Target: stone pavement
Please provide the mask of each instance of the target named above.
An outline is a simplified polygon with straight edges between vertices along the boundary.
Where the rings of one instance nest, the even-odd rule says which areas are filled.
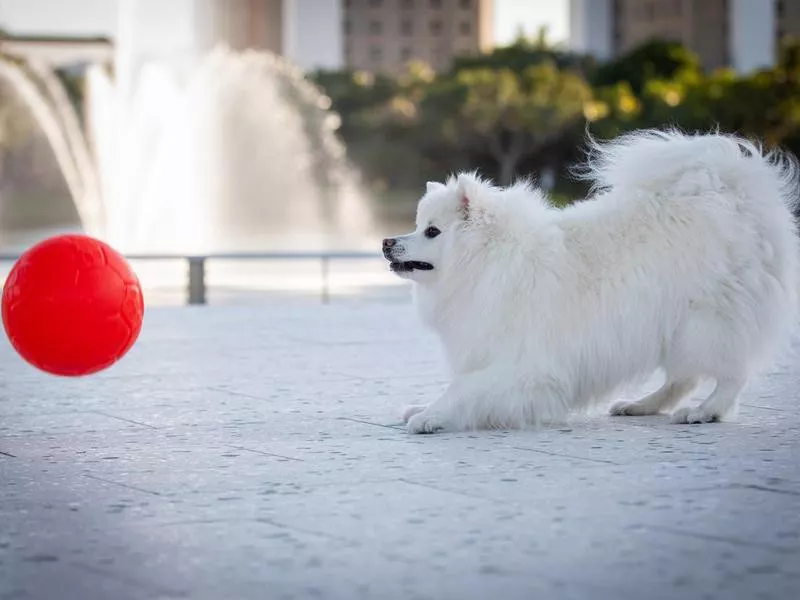
[[[320,305],[298,302],[248,307],[150,308],[143,336],[127,358],[105,374],[80,380],[53,379],[27,368],[4,341],[0,343],[0,599],[109,600],[187,598],[220,600],[302,598],[339,599],[590,599],[799,598],[800,591],[800,368],[788,362],[750,388],[738,423],[679,427],[662,418],[614,418],[600,415],[551,430],[409,437],[397,423],[404,404],[435,398],[445,385],[434,339],[421,330],[409,304]]]

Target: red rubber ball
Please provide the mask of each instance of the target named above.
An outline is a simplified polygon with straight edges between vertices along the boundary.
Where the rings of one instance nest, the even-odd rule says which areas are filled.
[[[139,280],[124,258],[107,244],[88,236],[70,234],[52,237],[35,245],[25,252],[13,266],[3,287],[2,302],[2,321],[12,346],[30,364],[48,373],[63,376],[84,376],[106,369],[123,357],[137,340],[142,327],[144,304]]]

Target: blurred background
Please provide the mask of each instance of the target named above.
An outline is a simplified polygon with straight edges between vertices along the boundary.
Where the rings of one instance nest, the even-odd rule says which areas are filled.
[[[39,240],[59,232],[80,231],[103,238],[129,255],[145,286],[148,304],[185,304],[188,266],[181,256],[211,255],[203,264],[205,301],[215,303],[260,302],[283,297],[313,301],[408,301],[407,285],[391,276],[377,253],[382,236],[412,229],[416,203],[427,180],[440,180],[459,169],[478,169],[501,184],[532,175],[563,206],[586,192],[568,176],[569,167],[581,159],[586,130],[604,139],[634,128],[673,125],[692,131],[718,128],[798,151],[800,143],[800,0],[169,0],[0,0],[0,256],[0,281],[11,267],[13,256]],[[274,254],[234,259],[229,253]],[[147,260],[140,255],[171,255],[171,259]]]

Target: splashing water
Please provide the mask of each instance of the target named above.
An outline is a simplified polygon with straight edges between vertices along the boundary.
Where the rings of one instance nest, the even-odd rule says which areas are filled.
[[[329,111],[330,101],[286,61],[269,53],[250,51],[236,54],[221,46],[203,57],[187,74],[154,63],[143,68],[133,97],[128,101],[119,96],[102,68],[93,69],[89,76],[91,115],[104,196],[107,200],[109,236],[122,246],[133,249],[199,251],[271,246],[313,248],[352,247],[370,243],[371,219],[368,203],[360,191],[355,173],[347,165],[344,149],[336,138],[337,118]]]
[[[105,217],[103,206],[100,201],[97,177],[89,148],[76,113],[61,82],[46,65],[35,61],[25,64],[4,55],[0,55],[0,77],[6,81],[28,107],[32,116],[41,129],[50,146],[81,220],[87,230],[94,234],[100,234]]]
[[[86,84],[86,124],[91,139],[84,139],[73,110],[53,75],[40,67],[34,71],[5,60],[0,74],[15,85],[25,99],[48,137],[77,206],[85,229],[127,252],[172,252],[193,253],[275,248],[288,249],[354,249],[375,247],[372,212],[354,171],[347,163],[344,148],[335,135],[339,118],[330,111],[330,100],[286,60],[262,51],[234,52],[219,46],[185,69],[155,62],[142,66],[131,94],[123,94],[105,68],[97,65],[88,71]]]

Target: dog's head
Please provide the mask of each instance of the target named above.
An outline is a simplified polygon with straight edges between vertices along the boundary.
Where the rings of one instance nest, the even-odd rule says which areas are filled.
[[[509,212],[511,199],[519,196],[519,191],[524,189],[529,199],[531,190],[525,185],[504,189],[497,188],[483,181],[473,174],[460,174],[444,183],[428,182],[426,191],[418,206],[415,232],[385,239],[383,243],[383,253],[393,272],[402,277],[421,283],[437,281],[443,271],[458,267],[454,263],[465,255],[468,250],[486,246],[485,242],[500,237],[499,231],[515,218]],[[519,214],[518,218],[524,218],[525,214]]]

